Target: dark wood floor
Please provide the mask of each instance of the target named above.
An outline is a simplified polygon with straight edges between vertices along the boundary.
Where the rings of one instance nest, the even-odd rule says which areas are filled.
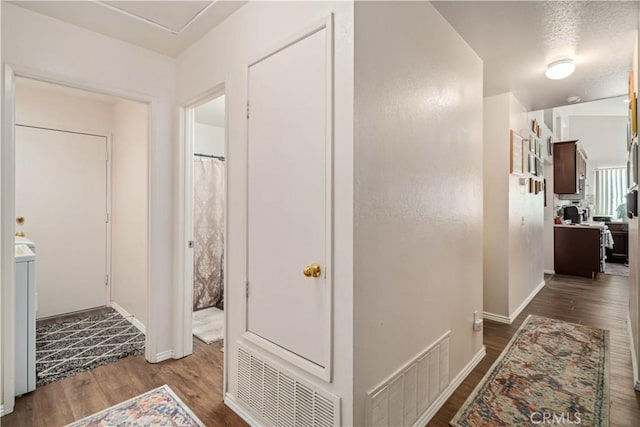
[[[610,427],[640,427],[640,393],[633,390],[630,344],[626,325],[628,309],[628,278],[602,274],[595,280],[566,276],[554,276],[547,280],[547,284],[511,325],[502,324],[484,320],[484,342],[488,355],[483,359],[429,423],[428,426],[448,426],[450,421],[502,351],[528,315],[533,314],[610,330]]]
[[[222,343],[205,344],[194,338],[194,354],[179,360],[170,360],[157,364],[147,363],[143,356],[129,357],[108,365],[101,366],[91,371],[79,373],[56,382],[38,388],[33,392],[17,399],[14,412],[1,418],[0,422],[3,427],[36,426],[48,427],[61,426],[121,402],[162,385],[166,383],[207,426],[246,426],[243,421],[223,403],[222,386],[223,354],[220,350]]]
[[[206,345],[194,339],[194,355],[178,360],[171,360],[158,364],[148,364],[142,356],[129,358],[43,386],[16,401],[15,412],[0,419],[3,426],[58,426],[71,422],[167,383],[207,426],[226,426],[245,425],[242,420],[224,405],[222,394],[222,359],[221,344]],[[553,276],[511,326],[485,320],[484,339],[488,354],[454,393],[432,420],[428,426],[446,426],[504,348],[529,313],[610,330],[610,379],[611,395],[610,426],[640,427],[640,392],[633,391],[630,345],[626,327],[628,304],[628,278],[601,274],[596,281],[566,276]]]

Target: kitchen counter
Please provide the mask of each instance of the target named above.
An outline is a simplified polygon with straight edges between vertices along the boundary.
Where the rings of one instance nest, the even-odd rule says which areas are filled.
[[[561,227],[574,228],[594,228],[601,229],[605,226],[605,222],[599,222],[589,221],[587,222],[583,222],[580,224],[554,224],[554,227],[563,228]]]

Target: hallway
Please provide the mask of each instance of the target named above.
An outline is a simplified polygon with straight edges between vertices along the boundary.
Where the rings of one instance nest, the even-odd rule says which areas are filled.
[[[484,320],[484,341],[487,351],[487,355],[466,379],[430,422],[428,426],[447,426],[477,384],[483,377],[529,314],[533,314],[561,320],[610,330],[610,395],[612,403],[610,409],[610,427],[637,426],[640,419],[640,392],[633,392],[630,344],[627,328],[628,298],[628,278],[601,274],[596,280],[592,280],[568,276],[545,276],[547,284],[523,311],[513,324],[509,325]]]

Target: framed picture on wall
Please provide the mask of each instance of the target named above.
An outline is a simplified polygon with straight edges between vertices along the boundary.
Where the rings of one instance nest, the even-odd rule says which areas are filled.
[[[633,98],[630,102],[630,113],[631,131],[631,135],[633,136],[637,136],[638,132],[637,131],[637,99],[634,94]]]
[[[530,153],[528,155],[528,172],[535,175],[536,171],[536,165],[535,160],[536,160],[534,155]]]
[[[638,172],[639,150],[637,141],[633,141],[630,148],[629,153],[629,157],[627,163],[627,174],[629,190],[633,188],[638,184]]]
[[[518,134],[512,130],[510,132],[510,173],[518,175],[522,175],[524,172],[524,168],[523,161],[524,157],[523,146],[523,138]]]
[[[628,89],[629,105],[629,110],[631,130],[631,136],[633,137],[637,135],[637,100],[636,93],[634,85],[634,75],[632,70],[629,75]]]

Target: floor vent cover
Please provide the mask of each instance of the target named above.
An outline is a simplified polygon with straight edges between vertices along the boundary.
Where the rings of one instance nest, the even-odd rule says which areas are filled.
[[[251,410],[252,414],[256,415],[269,424],[280,427],[300,427],[305,426],[330,427],[339,426],[340,414],[340,398],[305,382],[268,360],[251,352],[247,349],[240,347],[238,357],[238,399]]]

